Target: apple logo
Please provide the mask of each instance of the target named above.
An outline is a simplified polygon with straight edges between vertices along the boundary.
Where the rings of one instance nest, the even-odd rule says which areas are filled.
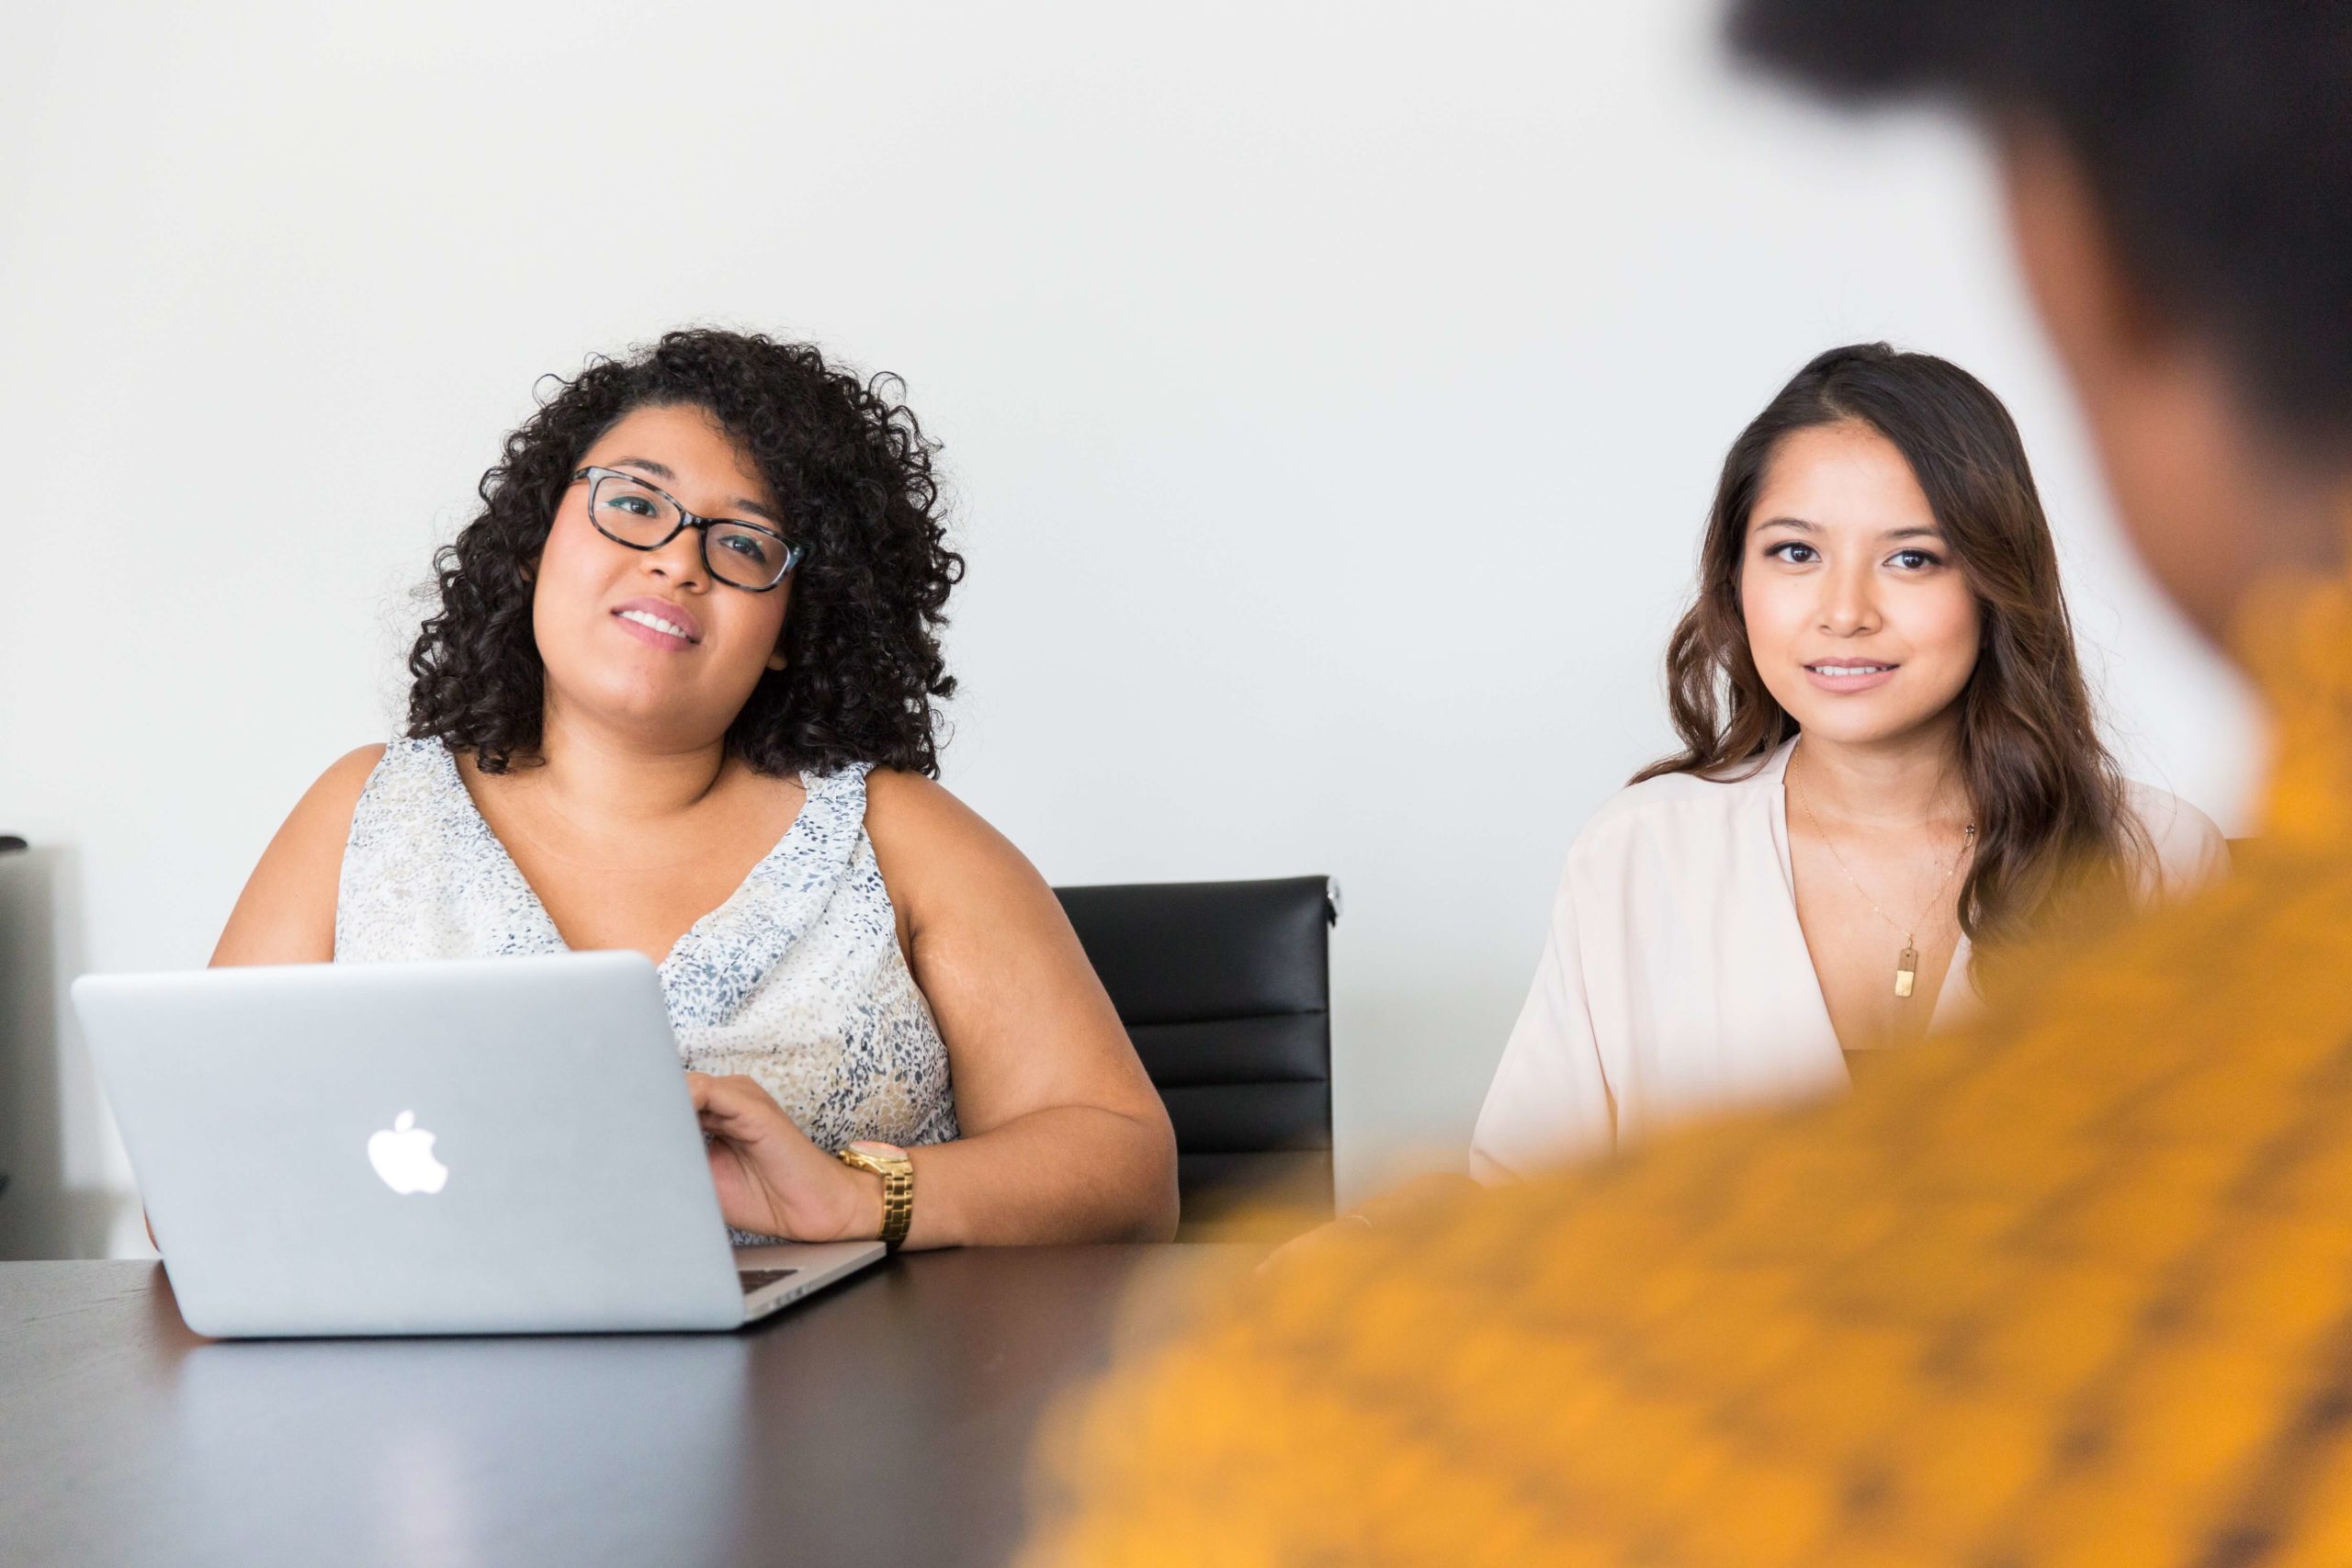
[[[431,1151],[436,1134],[415,1127],[413,1113],[405,1110],[399,1113],[391,1129],[378,1131],[368,1140],[368,1159],[378,1174],[395,1193],[405,1195],[416,1193],[436,1194],[442,1190],[448,1174],[447,1167],[435,1158]]]

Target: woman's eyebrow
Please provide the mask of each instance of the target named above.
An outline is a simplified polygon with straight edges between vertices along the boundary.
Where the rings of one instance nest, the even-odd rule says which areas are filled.
[[[1921,537],[1941,539],[1942,536],[1939,528],[1928,525],[1913,525],[1884,531],[1881,536],[1883,540],[1890,541]]]
[[[1758,530],[1774,527],[1781,527],[1806,533],[1816,533],[1820,531],[1818,525],[1809,521],[1794,517],[1782,516],[1770,519],[1755,525]]]
[[[673,470],[658,461],[635,457],[615,458],[609,466],[616,468],[625,466],[640,469],[667,482],[675,483],[677,477]],[[750,498],[739,498],[730,503],[729,512],[741,512],[756,516],[781,526],[783,521],[773,510]]]

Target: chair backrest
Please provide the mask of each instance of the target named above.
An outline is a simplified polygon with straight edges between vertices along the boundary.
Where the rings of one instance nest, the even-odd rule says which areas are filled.
[[[1259,881],[1085,886],[1056,890],[1170,1114],[1178,1142],[1183,1236],[1189,1239],[1294,1231],[1333,1212],[1328,936],[1338,913],[1337,889],[1326,877]]]
[[[27,846],[26,840],[11,835],[0,835],[0,853],[25,850]],[[5,1194],[9,1179],[7,1173],[0,1171],[0,1194]]]

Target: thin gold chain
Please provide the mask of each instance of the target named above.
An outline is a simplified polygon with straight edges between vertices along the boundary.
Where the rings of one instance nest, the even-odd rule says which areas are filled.
[[[1965,825],[1963,844],[1919,915],[1907,929],[1893,919],[1872,897],[1842,857],[1833,837],[1826,832],[1792,770],[1785,770],[1783,779],[1841,870],[1877,915],[1903,937],[1907,948],[1916,945],[1916,936],[1920,924],[1940,901],[1960,864],[1973,849],[1977,830],[1974,822]]]

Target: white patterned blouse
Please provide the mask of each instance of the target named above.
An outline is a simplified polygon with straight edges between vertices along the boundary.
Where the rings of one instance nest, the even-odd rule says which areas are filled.
[[[692,925],[658,968],[683,1065],[708,1074],[751,1076],[822,1149],[870,1138],[903,1145],[940,1143],[958,1136],[945,1045],[898,943],[894,915],[865,825],[865,766],[802,776],[808,797],[791,828],[724,903]],[[380,962],[560,953],[567,946],[542,904],[470,798],[450,751],[436,739],[391,741],[358,801],[340,872],[334,942],[337,962]]]

